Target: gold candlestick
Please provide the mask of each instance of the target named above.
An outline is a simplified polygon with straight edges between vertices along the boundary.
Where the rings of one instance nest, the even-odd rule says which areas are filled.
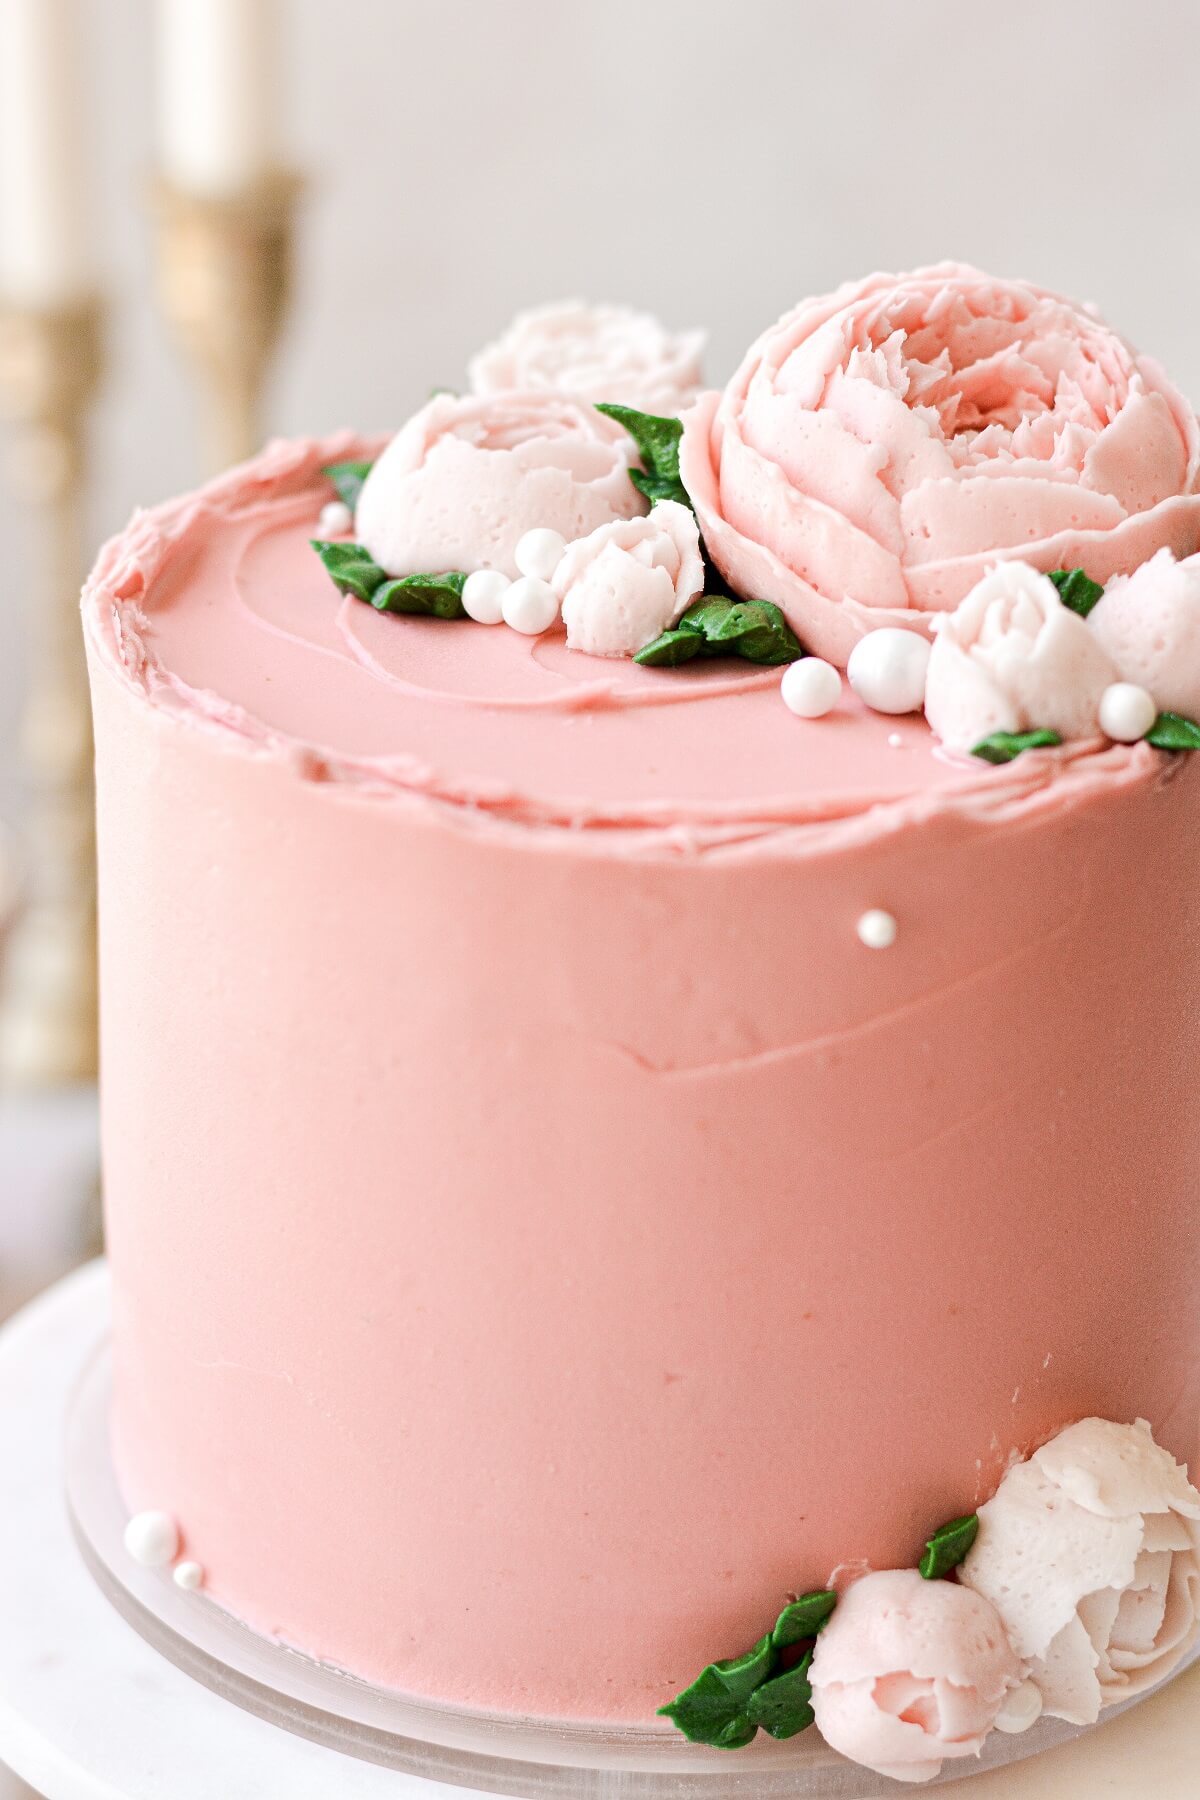
[[[261,444],[261,404],[270,362],[282,327],[290,295],[295,212],[301,185],[298,177],[280,170],[233,197],[204,197],[162,180],[155,184],[154,197],[158,226],[159,290],[164,310],[185,350],[199,368],[207,402],[204,438],[206,464],[212,474],[253,454]]]
[[[0,1014],[0,1071],[12,1081],[45,1083],[94,1078],[97,1065],[96,919],[91,722],[78,604],[85,555],[85,429],[88,409],[103,370],[100,303],[89,301],[61,309],[0,309],[0,407],[16,424],[12,474],[41,526],[40,566],[32,584],[32,670],[24,716],[23,748],[31,783],[27,905],[10,947]]]

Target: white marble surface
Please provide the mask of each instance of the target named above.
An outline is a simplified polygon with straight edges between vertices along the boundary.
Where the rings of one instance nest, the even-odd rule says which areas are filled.
[[[0,1755],[49,1800],[357,1800],[445,1800],[446,1787],[361,1763],[282,1732],[222,1700],[161,1658],[109,1606],[85,1569],[72,1540],[62,1500],[62,1413],[78,1371],[107,1326],[107,1277],[101,1265],[90,1265],[37,1301],[0,1333],[0,1657]],[[1200,1664],[1171,1687],[1092,1734],[1036,1759],[935,1788],[942,1800],[1196,1800],[1200,1762],[1200,1671]]]

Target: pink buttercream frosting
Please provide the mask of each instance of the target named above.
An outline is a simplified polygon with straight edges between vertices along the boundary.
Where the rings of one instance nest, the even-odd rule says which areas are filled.
[[[632,656],[666,630],[703,591],[704,567],[695,517],[688,507],[673,501],[662,501],[644,518],[607,524],[569,546],[555,573],[554,586],[560,600],[568,648],[606,657]]]
[[[1089,616],[1089,626],[1123,678],[1149,690],[1160,708],[1200,720],[1200,554],[1178,562],[1166,547],[1130,575],[1114,578]]]
[[[1063,604],[1051,580],[1021,560],[997,564],[951,614],[939,617],[926,679],[925,711],[928,722],[949,748],[968,752],[992,733],[1050,729],[1066,740],[1096,736],[1100,701],[1105,688],[1118,679],[1116,667],[1084,619]]]
[[[385,1686],[468,1707],[643,1726],[722,1647],[751,1643],[787,1596],[841,1562],[912,1563],[931,1522],[993,1493],[1009,1457],[1085,1414],[1147,1419],[1175,1457],[1200,1458],[1199,1259],[1194,1193],[1200,1130],[1187,1050],[1196,1011],[1200,761],[1083,741],[995,768],[943,754],[922,718],[882,719],[848,694],[824,720],[796,719],[780,702],[778,673],[720,661],[664,673],[473,622],[388,617],[336,593],[307,541],[330,490],[320,465],[377,449],[347,436],[275,447],[200,493],[143,515],[103,553],[84,600],[97,720],[106,1200],[114,1287],[114,1458],[128,1505],[177,1515],[212,1598],[270,1634]],[[862,945],[855,923],[881,906],[899,925],[886,953]]]
[[[377,460],[363,488],[355,517],[355,536],[390,575],[494,568],[516,577],[515,546],[526,531],[539,527],[555,528],[568,540],[586,535],[600,525],[645,513],[646,503],[627,476],[634,453],[626,433],[592,406],[566,395],[516,391],[485,397],[438,395],[409,420]]]
[[[694,398],[702,383],[701,362],[706,333],[696,329],[672,334],[653,315],[620,305],[590,305],[577,300],[550,303],[518,313],[501,336],[472,357],[468,372],[473,392],[491,395],[513,389],[565,392],[595,401],[615,402],[658,414],[675,414]]]
[[[949,263],[901,276],[877,274],[800,305],[761,335],[722,394],[704,396],[686,416],[680,468],[713,560],[739,592],[779,603],[807,648],[844,666],[855,639],[874,624],[923,625],[957,604],[995,560],[1018,555],[1043,570],[1081,566],[1097,581],[1131,570],[1165,544],[1184,556],[1200,548],[1200,434],[1193,411],[1152,360],[1138,355],[1091,311],[1044,290]]]
[[[978,1755],[1007,1692],[1019,1682],[1022,1669],[995,1608],[978,1594],[948,1581],[927,1581],[913,1569],[869,1573],[849,1586],[817,1641],[810,1674],[816,1723],[829,1744],[854,1761],[901,1781],[920,1782],[934,1778],[945,1760]]]

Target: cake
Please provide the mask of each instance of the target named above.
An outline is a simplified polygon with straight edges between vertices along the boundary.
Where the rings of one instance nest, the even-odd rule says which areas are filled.
[[[103,552],[83,598],[97,732],[105,1191],[113,1291],[113,1461],[131,1516],[130,1546],[262,1633],[377,1686],[473,1712],[684,1734],[721,1750],[816,1723],[850,1757],[913,1781],[1046,1711],[1081,1722],[1170,1672],[1193,1644],[1200,1577],[1200,1347],[1199,1116],[1191,1058],[1200,976],[1200,433],[1163,371],[1083,309],[1033,287],[945,264],[808,300],[759,338],[724,389],[696,392],[696,346],[626,312],[545,308],[473,363],[478,392],[435,395],[392,441],[281,442],[196,494],[140,515]]]

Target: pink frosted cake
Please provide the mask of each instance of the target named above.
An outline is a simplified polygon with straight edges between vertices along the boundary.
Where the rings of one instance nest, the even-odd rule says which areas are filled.
[[[103,554],[84,598],[98,741],[106,1187],[114,1299],[114,1462],[132,1516],[128,1546],[271,1637],[387,1689],[485,1712],[638,1724],[727,1750],[816,1724],[834,1747],[911,1781],[1046,1712],[1081,1723],[1169,1673],[1194,1641],[1200,1501],[1180,1464],[1200,1465],[1200,1112],[1190,1058],[1200,983],[1200,442],[1194,415],[1163,374],[1084,308],[948,265],[807,301],[759,338],[724,391],[698,393],[697,344],[619,310],[543,309],[474,362],[470,396],[438,395],[386,447],[349,438],[278,445],[197,495],[140,516]]]

